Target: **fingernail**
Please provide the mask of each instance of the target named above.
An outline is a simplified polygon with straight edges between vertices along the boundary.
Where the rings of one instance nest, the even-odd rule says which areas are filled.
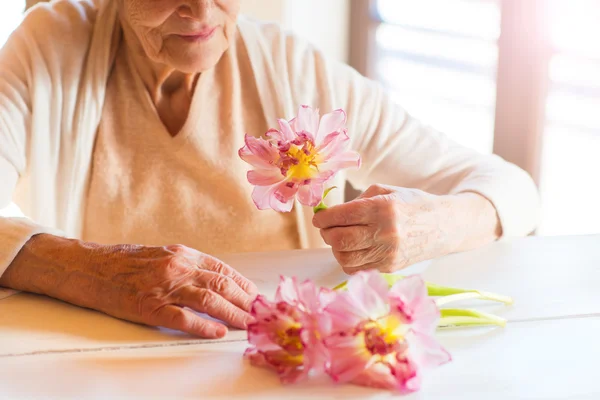
[[[216,328],[215,332],[215,336],[218,338],[220,338],[224,337],[227,333],[228,332],[227,328],[221,326],[217,328]]]
[[[248,315],[244,321],[244,325],[243,328],[246,329],[247,329],[249,325],[255,322],[255,318],[253,316],[249,315]]]

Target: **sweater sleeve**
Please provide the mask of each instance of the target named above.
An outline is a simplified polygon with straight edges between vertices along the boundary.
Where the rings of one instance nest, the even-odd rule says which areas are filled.
[[[0,211],[10,204],[20,176],[27,172],[27,152],[31,113],[30,90],[28,82],[28,75],[31,71],[28,54],[23,50],[25,44],[22,34],[22,29],[18,28],[0,51]],[[26,242],[34,235],[45,232],[56,233],[54,229],[43,227],[24,217],[14,218],[0,217],[0,276],[4,273]]]
[[[340,107],[347,112],[349,133],[353,148],[361,154],[363,162],[359,170],[348,172],[348,180],[355,188],[364,190],[371,184],[377,183],[418,189],[439,195],[475,192],[487,198],[496,207],[505,237],[525,236],[535,230],[539,219],[540,203],[537,189],[532,179],[525,171],[495,155],[485,155],[460,145],[442,133],[422,123],[407,113],[380,84],[366,78],[345,64],[330,59],[324,54],[298,39],[286,35],[288,79],[295,105],[311,104],[326,112]]]
[[[458,144],[442,133],[424,124],[411,116],[400,106],[394,102],[389,94],[379,85],[368,80],[344,66],[339,66],[334,87],[339,91],[339,98],[347,98],[346,111],[353,117],[349,124],[354,136],[353,145],[363,158],[364,168],[351,174],[348,179],[355,187],[364,188],[373,183],[414,188],[438,195],[474,192],[486,197],[496,208],[502,227],[503,237],[513,237],[524,236],[534,231],[539,221],[540,202],[537,189],[532,179],[525,171],[495,155],[485,155]]]

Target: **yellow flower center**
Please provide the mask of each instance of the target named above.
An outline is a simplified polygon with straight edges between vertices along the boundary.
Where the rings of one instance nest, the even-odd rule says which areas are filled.
[[[392,353],[400,351],[404,348],[404,339],[407,329],[397,317],[391,314],[376,321],[367,322],[364,326],[364,334],[365,346],[370,353],[374,355],[378,355],[384,357]]]
[[[286,154],[289,157],[294,160],[293,164],[289,166],[287,173],[287,177],[302,181],[311,179],[317,175],[319,171],[318,170],[319,158],[315,148],[309,141],[302,148],[294,145],[290,147]]]
[[[281,330],[276,332],[276,343],[283,349],[289,353],[293,356],[297,356],[301,357],[304,349],[304,345],[301,340],[300,335],[303,326],[299,323],[294,323],[285,330]]]

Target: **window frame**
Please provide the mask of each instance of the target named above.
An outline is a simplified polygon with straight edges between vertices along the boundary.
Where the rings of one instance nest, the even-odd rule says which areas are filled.
[[[539,11],[544,8],[544,0],[499,0],[501,9],[501,32],[498,42],[498,63],[496,77],[496,103],[494,121],[493,153],[520,167],[529,173],[538,185],[540,181],[540,173],[542,141],[546,117],[545,110],[549,77],[548,72],[552,52],[543,32],[545,14]],[[375,33],[381,22],[373,12],[376,0],[351,0],[350,63],[356,70],[368,78],[375,79],[376,43]]]

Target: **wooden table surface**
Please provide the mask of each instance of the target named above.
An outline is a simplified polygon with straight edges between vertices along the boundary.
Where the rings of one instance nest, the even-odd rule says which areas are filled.
[[[510,321],[506,328],[453,329],[440,332],[439,338],[453,355],[453,362],[430,373],[421,392],[406,398],[428,399],[600,399],[600,382],[597,363],[600,358],[600,254],[600,236],[576,236],[572,237],[530,238],[498,243],[472,252],[454,255],[411,267],[405,273],[422,273],[426,280],[440,284],[491,291],[513,296],[514,306],[465,302],[460,306],[473,307],[503,316]],[[245,332],[233,331],[220,341],[199,340],[180,333],[132,324],[44,297],[20,293],[0,301],[0,399],[41,398],[79,399],[130,398],[140,399],[211,398],[389,398],[389,392],[346,386],[336,387],[324,380],[288,387],[281,386],[271,373],[248,366],[242,359],[245,344]],[[221,257],[258,284],[262,292],[272,296],[280,274],[315,279],[320,285],[333,286],[345,278],[328,250],[258,253]]]

